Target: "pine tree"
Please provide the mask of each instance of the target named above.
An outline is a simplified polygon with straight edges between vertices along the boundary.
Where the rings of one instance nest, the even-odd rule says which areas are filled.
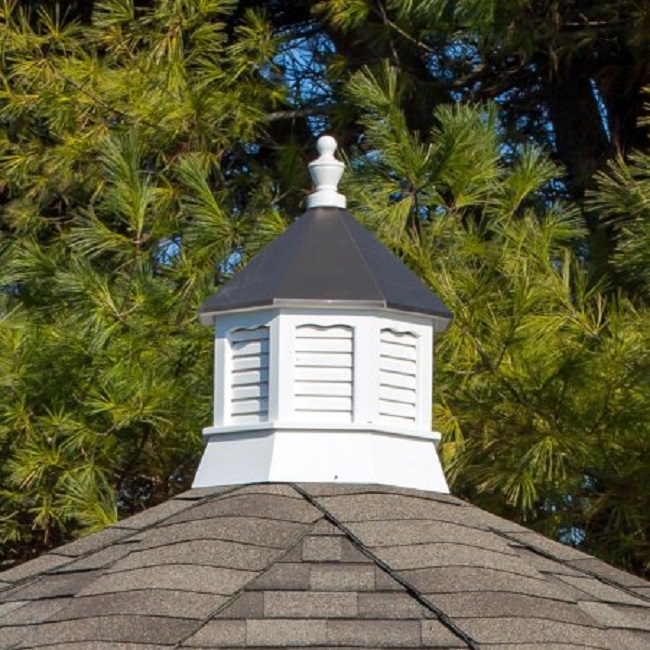
[[[211,334],[197,325],[196,312],[201,301],[255,250],[286,225],[273,200],[277,185],[272,168],[257,165],[254,153],[266,141],[264,117],[282,98],[283,90],[273,75],[272,62],[277,44],[263,15],[248,11],[232,31],[233,1],[158,2],[143,10],[124,0],[105,0],[95,4],[92,28],[67,19],[61,12],[29,11],[15,1],[3,4],[0,52],[4,65],[0,105],[2,198],[0,260],[0,486],[0,545],[6,562],[23,559],[73,536],[98,529],[189,486],[201,446],[200,430],[210,418]]]
[[[226,0],[98,0],[66,13],[59,2],[5,2],[0,9],[0,237],[0,550],[7,565],[157,503],[189,486],[211,410],[211,335],[195,321],[199,303],[300,214],[315,134],[328,127],[340,138],[350,171],[343,179],[352,210],[444,299],[456,317],[448,332],[437,341],[434,426],[444,432],[442,456],[456,494],[640,573],[650,571],[649,506],[644,479],[650,470],[650,314],[647,303],[647,161],[643,154],[613,163],[589,197],[589,213],[564,190],[563,169],[549,161],[526,124],[516,133],[503,106],[452,102],[473,97],[460,69],[438,77],[454,87],[422,84],[417,72],[438,72],[422,44],[452,58],[450,35],[430,17],[438,2],[386,4],[386,16],[367,14],[365,0],[319,4],[321,13],[309,13],[313,2],[296,2],[295,11],[264,12],[267,3]],[[508,37],[488,20],[480,29],[484,5],[470,2],[474,34]],[[597,260],[593,233],[615,234],[611,264]],[[380,46],[368,62],[367,37]],[[365,29],[361,47],[352,37]]]
[[[486,508],[642,574],[650,569],[648,530],[650,503],[644,480],[650,473],[650,312],[644,303],[593,278],[585,254],[587,239],[578,210],[572,204],[549,201],[548,187],[557,173],[542,151],[524,145],[514,151],[503,142],[495,110],[458,106],[440,108],[435,115],[437,126],[425,135],[412,132],[400,107],[400,80],[396,70],[386,67],[381,75],[360,71],[350,86],[352,97],[363,112],[364,148],[348,181],[354,208],[450,307],[455,321],[437,343],[433,423],[444,431],[443,458],[453,491]],[[648,269],[645,208],[646,166],[623,172],[619,163],[613,177],[603,177],[595,206],[625,217],[620,259],[638,269]]]

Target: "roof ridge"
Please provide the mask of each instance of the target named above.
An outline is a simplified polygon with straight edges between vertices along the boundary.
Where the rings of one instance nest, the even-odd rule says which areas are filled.
[[[623,591],[630,596],[646,602],[650,603],[650,596],[638,593],[628,586],[611,578],[572,562],[555,555],[530,543],[517,538],[505,531],[499,531],[492,527],[488,527],[491,532],[511,542],[513,542],[542,557],[546,558],[589,577],[594,578],[609,586]],[[532,534],[542,535],[531,530]]]
[[[464,631],[439,607],[430,602],[418,589],[396,572],[387,564],[373,553],[351,530],[325,507],[319,503],[316,497],[312,497],[308,492],[298,485],[291,483],[292,487],[305,498],[305,500],[322,512],[325,519],[337,527],[354,546],[378,567],[404,588],[406,592],[425,608],[435,614],[438,620],[452,633],[467,644],[470,650],[481,650],[480,646],[477,641]]]
[[[356,239],[348,226],[345,217],[344,219],[341,213],[336,216],[341,222],[345,230],[348,234],[353,245],[365,268],[366,272],[369,276],[372,284],[380,295],[384,294],[374,275],[373,270],[365,256]],[[384,295],[384,304],[387,305],[386,295]],[[355,218],[351,215],[352,219]]]

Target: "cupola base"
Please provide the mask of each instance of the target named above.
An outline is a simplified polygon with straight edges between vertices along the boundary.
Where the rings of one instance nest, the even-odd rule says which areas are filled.
[[[436,450],[439,434],[431,432],[402,432],[397,429],[377,429],[346,427],[316,429],[312,427],[252,427],[244,432],[240,426],[235,431],[225,427],[207,429],[204,433],[208,440],[206,448],[193,485],[193,488],[266,482],[314,482],[379,484],[444,493],[450,493]]]

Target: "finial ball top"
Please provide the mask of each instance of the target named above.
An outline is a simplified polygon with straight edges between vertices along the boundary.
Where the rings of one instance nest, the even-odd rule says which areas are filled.
[[[317,142],[317,149],[320,155],[320,156],[327,157],[333,156],[338,146],[336,140],[332,136],[324,135],[319,138]]]

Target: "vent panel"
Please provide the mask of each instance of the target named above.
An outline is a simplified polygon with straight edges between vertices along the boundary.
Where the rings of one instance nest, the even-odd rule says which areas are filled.
[[[417,336],[410,332],[400,332],[390,329],[382,329],[380,336],[380,373],[379,410],[381,419],[397,425],[411,425],[416,421],[417,413]]]
[[[351,327],[343,326],[320,327],[315,325],[303,325],[296,328],[294,400],[295,412],[298,419],[308,421],[341,422],[351,422],[353,415],[353,331]]]
[[[264,421],[268,420],[269,362],[269,328],[264,326],[251,329],[238,329],[231,332],[230,337],[232,369],[230,411],[232,423],[251,423]]]

